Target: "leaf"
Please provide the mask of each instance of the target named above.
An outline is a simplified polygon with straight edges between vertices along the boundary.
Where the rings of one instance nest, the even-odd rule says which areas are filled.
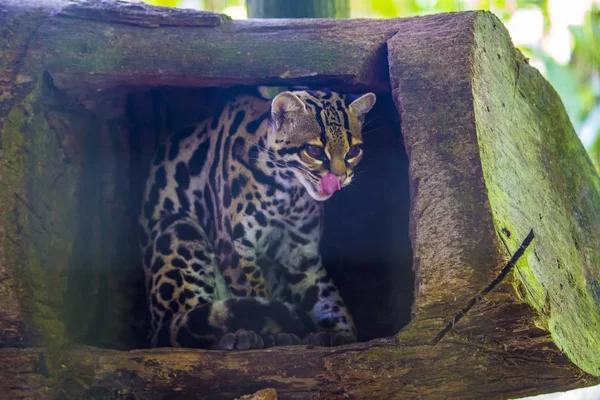
[[[145,2],[148,4],[157,6],[168,7],[177,7],[180,1],[181,0],[146,0]]]

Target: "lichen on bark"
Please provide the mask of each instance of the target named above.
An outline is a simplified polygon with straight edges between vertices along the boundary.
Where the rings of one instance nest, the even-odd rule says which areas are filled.
[[[600,180],[573,128],[557,94],[536,69],[528,65],[527,61],[516,49],[498,45],[503,41],[509,41],[508,33],[496,20],[487,17],[477,19],[474,54],[473,96],[479,146],[486,185],[498,238],[512,251],[518,248],[520,242],[530,229],[534,229],[536,237],[524,260],[519,263],[515,271],[516,287],[526,301],[534,307],[540,317],[536,323],[550,331],[555,342],[576,364],[591,374],[600,375],[600,322],[598,286],[600,279],[600,248]]]

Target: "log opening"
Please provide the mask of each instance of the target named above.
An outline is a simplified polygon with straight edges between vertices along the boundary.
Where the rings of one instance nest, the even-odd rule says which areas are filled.
[[[414,293],[414,275],[412,271],[412,252],[408,235],[409,192],[408,187],[408,162],[401,135],[399,117],[389,93],[379,93],[378,106],[368,115],[365,139],[365,158],[357,170],[357,176],[352,186],[337,194],[326,203],[325,231],[322,243],[322,253],[325,265],[339,288],[356,322],[360,341],[393,335],[409,322]],[[111,176],[112,182],[102,182],[102,176],[93,172],[103,170],[102,160],[98,159],[88,178],[88,196],[81,201],[82,234],[92,220],[111,213],[115,207],[122,209],[124,218],[105,220],[104,224],[110,226],[99,233],[126,232],[115,256],[121,262],[100,264],[99,269],[106,269],[99,278],[106,281],[98,287],[92,318],[89,310],[75,313],[70,326],[81,331],[82,320],[87,321],[89,329],[80,336],[79,342],[109,348],[147,348],[148,317],[140,255],[135,234],[144,184],[153,152],[169,133],[212,115],[221,103],[237,93],[239,89],[207,88],[203,89],[157,88],[127,93],[121,123],[112,123],[113,128],[120,126],[121,142],[114,143],[110,152],[120,154],[123,161]],[[95,253],[86,249],[94,239],[84,233],[77,267],[72,268],[79,273],[72,275],[78,289],[72,292],[71,303],[77,305],[90,294],[85,281],[89,275],[84,270],[94,264]],[[109,190],[112,200],[98,203],[98,215],[88,209],[91,199],[105,198],[110,185],[117,190]],[[118,335],[103,328],[121,326]],[[114,303],[118,291],[122,304]],[[96,152],[96,145],[91,145],[87,151]],[[99,242],[106,242],[109,238],[98,237]]]

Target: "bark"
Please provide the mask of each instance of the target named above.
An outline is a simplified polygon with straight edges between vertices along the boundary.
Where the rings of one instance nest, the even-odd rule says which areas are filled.
[[[268,84],[275,85],[312,84],[335,88],[341,87],[359,91],[368,88],[378,91],[390,90],[385,61],[385,41],[397,31],[396,22],[349,20],[340,21],[320,20],[313,22],[309,30],[303,21],[236,21],[213,28],[200,28],[194,36],[189,34],[190,28],[161,28],[146,30],[126,24],[114,24],[109,36],[105,35],[105,24],[92,22],[85,25],[79,20],[68,18],[56,18],[40,32],[40,39],[47,51],[46,65],[59,88],[82,98],[93,93],[121,90],[125,87],[173,86],[178,87],[195,87]],[[73,47],[82,49],[83,53],[65,50]]]
[[[349,0],[310,0],[299,2],[280,0],[247,0],[248,18],[350,18],[350,7]]]
[[[421,399],[502,399],[589,385],[594,382],[554,348],[546,335],[528,338],[527,350],[511,347],[503,348],[472,343],[463,339],[441,342],[437,345],[409,345],[382,340],[333,349],[297,347],[241,352],[199,351],[180,349],[139,350],[126,352],[85,347],[78,347],[61,351],[61,363],[52,363],[56,356],[44,349],[0,349],[1,372],[0,387],[6,393],[37,399],[57,393],[68,399],[137,397],[145,399],[184,398],[230,399],[265,388],[274,388],[281,399],[323,398],[328,399],[361,398],[378,399],[402,398]]]
[[[232,398],[273,387],[280,398],[511,398],[579,387],[599,382],[600,278],[597,267],[600,263],[600,180],[576,136],[556,92],[513,46],[502,24],[490,13],[459,13],[398,20],[233,21],[203,13],[191,18],[189,13],[113,3],[33,3],[11,0],[2,6],[0,45],[0,205],[0,393],[26,398],[159,398],[180,397]],[[138,127],[124,116],[151,110],[156,97],[145,97],[142,89],[166,98],[173,91],[171,106],[194,115],[192,101],[166,85],[183,88],[211,103],[213,91],[195,92],[192,88],[233,85],[313,84],[344,90],[391,92],[401,117],[401,127],[407,154],[411,201],[410,226],[416,289],[411,322],[393,337],[331,349],[298,347],[232,353],[181,349],[117,351],[76,344],[92,330],[97,344],[109,347],[127,346],[127,327],[134,312],[130,290],[137,264],[134,249],[136,195],[143,180],[137,172],[161,133],[163,118]],[[381,113],[384,122],[400,128],[395,117]],[[384,185],[398,186],[401,179],[385,178]],[[374,197],[365,209],[382,207]]]
[[[152,28],[164,26],[216,27],[231,19],[228,16],[211,12],[182,9],[184,10],[164,7],[150,7],[143,4],[133,4],[125,2],[116,2],[104,0],[99,0],[80,4],[75,4],[69,5],[61,9],[59,13],[60,16],[75,18],[86,20],[91,19],[99,21],[127,24]]]

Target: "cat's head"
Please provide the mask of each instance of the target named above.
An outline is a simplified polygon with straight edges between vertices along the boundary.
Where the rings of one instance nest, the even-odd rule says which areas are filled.
[[[314,199],[322,201],[330,197],[334,192],[351,183],[354,175],[354,170],[363,157],[362,126],[366,115],[375,104],[376,96],[370,92],[359,97],[343,96],[332,92],[310,91],[286,91],[276,96],[272,101],[271,110],[273,126],[275,133],[271,146],[277,156],[294,174]]]

